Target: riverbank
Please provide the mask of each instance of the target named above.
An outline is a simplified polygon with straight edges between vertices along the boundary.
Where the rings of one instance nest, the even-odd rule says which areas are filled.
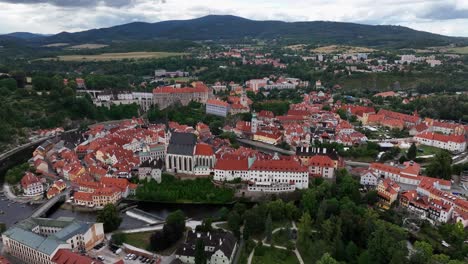
[[[11,187],[9,184],[5,183],[3,185],[3,193],[7,199],[13,202],[21,203],[23,204],[27,203],[36,204],[41,204],[45,202],[45,200],[44,199],[40,199],[40,196],[29,197],[21,196],[16,196],[11,189]]]

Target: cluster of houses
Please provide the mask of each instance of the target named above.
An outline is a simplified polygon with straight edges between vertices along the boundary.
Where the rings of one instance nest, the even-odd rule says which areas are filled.
[[[222,129],[226,132],[232,132],[241,137],[248,138],[265,143],[275,145],[285,142],[292,147],[303,146],[307,147],[316,141],[321,142],[337,142],[348,146],[365,143],[368,138],[363,134],[355,130],[353,126],[348,121],[341,119],[339,115],[332,111],[324,110],[324,106],[329,106],[333,104],[333,100],[330,94],[314,91],[309,94],[304,95],[303,102],[296,104],[292,104],[286,114],[275,116],[272,111],[263,110],[257,113],[253,112],[251,121],[238,121],[234,127],[226,126]]]
[[[416,111],[411,115],[383,109],[381,108],[377,113],[373,107],[354,105],[341,105],[342,109],[346,110],[351,115],[353,115],[366,126],[378,126],[390,129],[407,130],[413,141],[419,144],[447,150],[453,153],[460,153],[465,151],[467,147],[466,139],[468,131],[468,126],[453,122],[440,121],[427,118],[421,118]]]
[[[468,201],[459,197],[449,192],[451,188],[451,181],[429,177],[421,175],[421,166],[413,161],[409,161],[400,166],[390,164],[372,163],[369,168],[361,173],[360,183],[365,186],[375,188],[379,197],[379,203],[381,207],[387,209],[398,200],[400,205],[406,208],[420,218],[428,220],[435,224],[440,223],[446,223],[450,221],[462,223],[464,227],[468,227]]]

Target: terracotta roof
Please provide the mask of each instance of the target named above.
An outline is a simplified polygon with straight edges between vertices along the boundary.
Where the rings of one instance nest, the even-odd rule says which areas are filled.
[[[447,135],[436,133],[427,132],[423,132],[423,133],[418,134],[414,137],[417,138],[443,142],[449,143],[447,142],[463,143],[466,141],[464,135],[457,135],[451,134],[453,135]]]
[[[59,264],[98,264],[102,263],[102,262],[95,260],[87,256],[86,256],[76,253],[73,252],[68,249],[59,249],[56,253],[52,258],[52,262]]]
[[[233,159],[222,159],[217,161],[215,166],[214,169],[217,170],[239,171],[244,171],[248,170],[248,160],[246,159],[239,159],[241,160]]]
[[[195,148],[195,155],[207,156],[211,156],[215,154],[214,153],[213,148],[209,145],[205,143],[198,143]]]
[[[74,200],[81,201],[93,201],[93,193],[88,192],[84,192],[78,191],[74,193]]]
[[[228,107],[229,105],[228,103],[221,100],[215,99],[208,99],[206,103],[208,106],[208,104],[213,105],[221,106],[224,107]]]
[[[370,165],[370,169],[377,170],[379,170],[389,172],[395,174],[399,174],[401,170],[401,169],[388,165],[380,163],[373,163]]]
[[[153,90],[153,92],[154,94],[163,93],[180,94],[187,93],[201,93],[208,92],[208,88],[205,86],[200,85],[194,88],[190,87],[177,88],[170,86],[158,87]]]
[[[323,155],[316,155],[309,158],[309,166],[313,166],[328,167],[334,167],[334,163],[332,159],[330,157]]]
[[[39,183],[40,182],[39,178],[30,172],[26,172],[26,173],[21,180],[21,184],[23,188],[28,188],[28,186],[35,183]]]
[[[256,160],[251,167],[251,170],[268,171],[275,171],[296,172],[307,172],[307,168],[301,165],[298,161],[294,160]]]

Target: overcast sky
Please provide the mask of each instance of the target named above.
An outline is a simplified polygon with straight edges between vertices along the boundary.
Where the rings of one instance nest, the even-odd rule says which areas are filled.
[[[230,14],[258,20],[309,21],[318,20],[352,22],[368,24],[386,24],[407,26],[415,29],[453,36],[468,36],[468,0],[0,0],[0,33],[6,33],[20,31],[49,34],[64,31],[74,32],[88,29],[106,27],[136,21],[156,22],[166,20],[194,18],[210,14]]]

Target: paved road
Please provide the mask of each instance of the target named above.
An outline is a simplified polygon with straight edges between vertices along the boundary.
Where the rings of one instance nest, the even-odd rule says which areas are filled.
[[[345,160],[345,164],[349,166],[365,167],[369,167],[370,165],[370,163],[362,162],[347,160]]]

